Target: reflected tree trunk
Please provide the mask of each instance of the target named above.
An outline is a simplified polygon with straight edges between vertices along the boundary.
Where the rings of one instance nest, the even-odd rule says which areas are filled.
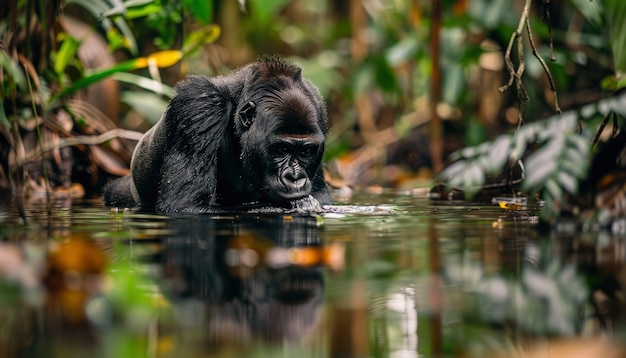
[[[430,89],[430,116],[431,120],[430,125],[430,147],[432,164],[434,173],[439,173],[443,168],[442,157],[443,159],[443,132],[441,119],[437,113],[437,106],[440,100],[441,96],[440,51],[440,34],[442,18],[442,0],[432,0],[431,11],[431,20],[430,43],[432,68],[431,72]]]

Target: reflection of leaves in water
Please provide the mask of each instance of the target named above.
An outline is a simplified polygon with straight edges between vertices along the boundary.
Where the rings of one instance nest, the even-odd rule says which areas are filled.
[[[526,311],[536,312],[545,317],[548,330],[566,334],[575,334],[575,320],[580,307],[587,295],[587,289],[581,279],[577,277],[574,266],[570,265],[563,266],[557,261],[551,261],[543,272],[528,266],[524,268],[522,276],[522,287],[526,289],[527,295],[522,296],[516,308],[516,312],[523,326],[527,326],[532,329],[534,324],[533,319],[526,321],[529,316],[525,315]]]
[[[586,299],[588,290],[582,278],[578,276],[575,267],[571,265],[563,264],[558,260],[552,259],[542,267],[528,263],[524,264],[520,276],[510,278],[498,275],[486,276],[479,263],[470,261],[467,257],[460,262],[450,262],[446,268],[445,276],[449,283],[462,286],[464,290],[475,295],[471,301],[476,307],[465,307],[468,312],[476,312],[481,320],[500,322],[510,320],[516,323],[522,329],[535,333],[555,333],[565,335],[571,335],[576,332],[577,320],[580,310]],[[531,251],[526,255],[534,255]]]

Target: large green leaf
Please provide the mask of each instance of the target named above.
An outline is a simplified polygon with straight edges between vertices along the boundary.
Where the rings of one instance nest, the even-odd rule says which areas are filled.
[[[180,51],[171,50],[157,52],[147,57],[141,57],[136,59],[125,61],[108,68],[94,71],[81,78],[67,87],[63,89],[51,98],[51,103],[64,97],[72,94],[104,79],[118,72],[126,72],[147,67],[151,62],[158,67],[167,67],[171,66],[180,60],[184,54]]]
[[[572,4],[576,7],[585,18],[596,26],[601,26],[603,21],[602,17],[603,15],[603,10],[602,6],[599,1],[583,0],[571,0]],[[621,2],[623,0],[617,0]]]
[[[493,140],[474,147],[465,148],[452,154],[451,158],[456,161],[443,170],[441,176],[450,186],[464,189],[469,199],[484,183],[486,174],[500,174],[509,161],[516,161],[525,157],[530,147],[535,149],[524,161],[524,177],[521,188],[528,193],[541,193],[547,203],[562,199],[564,193],[576,194],[581,180],[585,179],[588,174],[591,136],[589,131],[578,132],[578,128],[581,112],[571,111],[546,120],[524,125],[516,133],[502,135]],[[593,107],[596,112],[617,109],[621,102],[621,97],[602,100]]]
[[[563,148],[563,143],[565,139],[563,136],[559,136],[549,141],[530,156],[525,162],[526,172],[524,182],[524,187],[533,191],[545,184],[548,178],[556,172],[557,166],[557,160]]]
[[[172,98],[175,92],[173,88],[159,81],[146,77],[132,73],[124,72],[119,72],[112,75],[112,78],[118,81],[142,88],[163,97]]]

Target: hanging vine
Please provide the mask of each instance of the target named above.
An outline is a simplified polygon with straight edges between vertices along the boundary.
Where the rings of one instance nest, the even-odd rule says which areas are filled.
[[[511,36],[505,54],[505,63],[510,76],[508,82],[498,89],[502,92],[506,91],[515,84],[520,102],[528,102],[529,98],[528,94],[523,84],[522,77],[525,70],[525,66],[523,34],[526,32],[534,56],[540,63],[549,80],[551,90],[554,96],[554,104],[556,113],[562,113],[559,106],[555,82],[551,72],[544,59],[539,53],[535,44],[529,18],[531,8],[532,4],[532,0],[525,0],[525,2],[521,16],[516,29]],[[552,61],[556,60],[553,54],[553,40],[550,19],[549,5],[551,0],[543,0],[544,8],[544,19],[548,22],[550,47],[550,57]],[[516,46],[517,58],[517,69],[513,62],[512,57],[513,47]],[[520,125],[522,121],[521,112],[520,112]]]

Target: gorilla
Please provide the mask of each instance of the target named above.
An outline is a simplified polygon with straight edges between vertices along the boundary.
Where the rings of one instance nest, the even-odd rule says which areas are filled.
[[[298,207],[300,202],[313,209],[331,203],[331,196],[323,175],[322,160],[328,128],[328,117],[324,102],[317,88],[308,80],[303,78],[300,67],[284,59],[273,56],[263,56],[256,61],[228,75],[219,77],[189,76],[176,85],[176,93],[158,123],[143,136],[135,148],[131,162],[131,174],[113,181],[104,188],[105,205],[115,207],[140,207],[145,210],[169,213],[191,213],[214,212],[222,208],[245,208],[266,206],[281,208]]]

